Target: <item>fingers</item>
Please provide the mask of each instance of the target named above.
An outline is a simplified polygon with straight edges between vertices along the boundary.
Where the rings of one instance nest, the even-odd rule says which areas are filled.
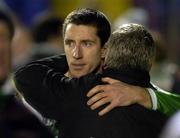
[[[107,86],[105,85],[98,85],[96,86],[90,90],[87,94],[87,97],[90,97],[97,93],[105,90]],[[121,81],[117,80],[107,77],[103,78],[102,77],[102,81],[106,83],[107,83],[111,84],[116,83]]]
[[[104,85],[98,85],[93,88],[87,93],[87,97],[92,97],[88,100],[87,104],[92,107],[90,108],[93,110],[94,110],[105,104],[110,103],[109,105],[108,105],[102,110],[98,113],[101,116],[107,113],[113,109],[114,107],[119,106],[119,96],[120,98],[122,97],[120,93],[119,95],[119,87],[122,85],[120,81],[113,79],[112,79],[108,77],[104,77],[106,78],[102,78],[102,81],[110,84]]]
[[[98,101],[91,106],[91,109],[94,110],[103,105],[110,102],[109,98],[106,97]]]
[[[96,102],[105,97],[106,97],[105,93],[103,92],[97,94],[91,98],[90,97],[90,101],[89,99],[87,103],[89,105],[91,105]]]
[[[102,82],[106,83],[111,84],[118,82],[119,82],[121,81],[117,80],[107,77],[103,78],[102,77]]]
[[[96,86],[90,90],[87,94],[87,97],[90,97],[97,93],[101,92],[102,90],[103,92],[103,87],[106,87],[103,85],[98,85]]]
[[[100,116],[102,116],[110,111],[114,108],[113,104],[110,104],[107,106],[97,114]]]

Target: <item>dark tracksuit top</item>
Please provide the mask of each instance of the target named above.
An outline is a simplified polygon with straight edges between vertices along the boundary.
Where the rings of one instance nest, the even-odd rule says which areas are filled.
[[[149,110],[139,105],[135,104],[130,106],[124,107],[119,107],[112,110],[112,111],[101,117],[97,114],[103,107],[93,111],[87,106],[87,102],[88,98],[86,96],[87,92],[93,87],[98,84],[101,84],[101,78],[105,76],[111,77],[122,81],[127,83],[141,86],[146,87],[151,87],[150,82],[149,74],[147,72],[136,70],[120,70],[116,70],[110,69],[104,70],[102,74],[94,75],[96,74],[91,73],[79,78],[68,78],[63,75],[67,70],[67,65],[65,56],[57,56],[33,62],[18,70],[15,74],[15,83],[17,88],[24,96],[27,101],[37,110],[44,116],[50,118],[57,120],[59,124],[60,137],[119,137],[123,138],[128,137],[150,137],[154,138],[158,136],[167,118],[159,112]]]

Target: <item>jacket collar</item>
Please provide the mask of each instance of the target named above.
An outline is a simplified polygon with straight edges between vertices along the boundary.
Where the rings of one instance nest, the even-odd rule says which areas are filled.
[[[117,79],[121,81],[129,84],[136,85],[144,87],[151,87],[150,80],[150,76],[148,71],[132,68],[130,69],[120,69],[118,70],[110,68],[107,68],[103,70],[103,76],[106,77],[104,76],[109,77],[113,77],[111,78]]]

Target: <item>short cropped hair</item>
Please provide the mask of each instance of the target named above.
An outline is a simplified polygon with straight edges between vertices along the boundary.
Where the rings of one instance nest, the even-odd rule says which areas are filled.
[[[66,18],[63,25],[63,36],[64,36],[66,31],[67,25],[71,23],[77,25],[85,25],[92,26],[97,28],[97,35],[100,39],[101,43],[101,47],[103,47],[108,40],[110,36],[111,32],[111,27],[107,17],[101,12],[100,11],[88,8],[81,8],[83,9],[78,9],[71,12]]]
[[[10,39],[12,39],[14,35],[15,30],[13,22],[10,16],[3,11],[0,10],[0,22],[2,22],[6,24],[9,31],[10,37]]]
[[[151,35],[144,26],[137,24],[130,23],[121,26],[115,31],[112,34],[108,43],[108,48],[106,57],[105,61],[105,65],[110,68],[117,69],[125,69],[134,68],[143,70],[150,71],[151,66],[155,56],[156,47],[155,49],[154,41]]]

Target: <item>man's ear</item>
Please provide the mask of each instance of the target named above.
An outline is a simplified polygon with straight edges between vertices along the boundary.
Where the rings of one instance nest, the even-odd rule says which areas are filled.
[[[107,51],[107,44],[105,44],[103,48],[101,50],[101,59],[105,59],[105,58]]]

